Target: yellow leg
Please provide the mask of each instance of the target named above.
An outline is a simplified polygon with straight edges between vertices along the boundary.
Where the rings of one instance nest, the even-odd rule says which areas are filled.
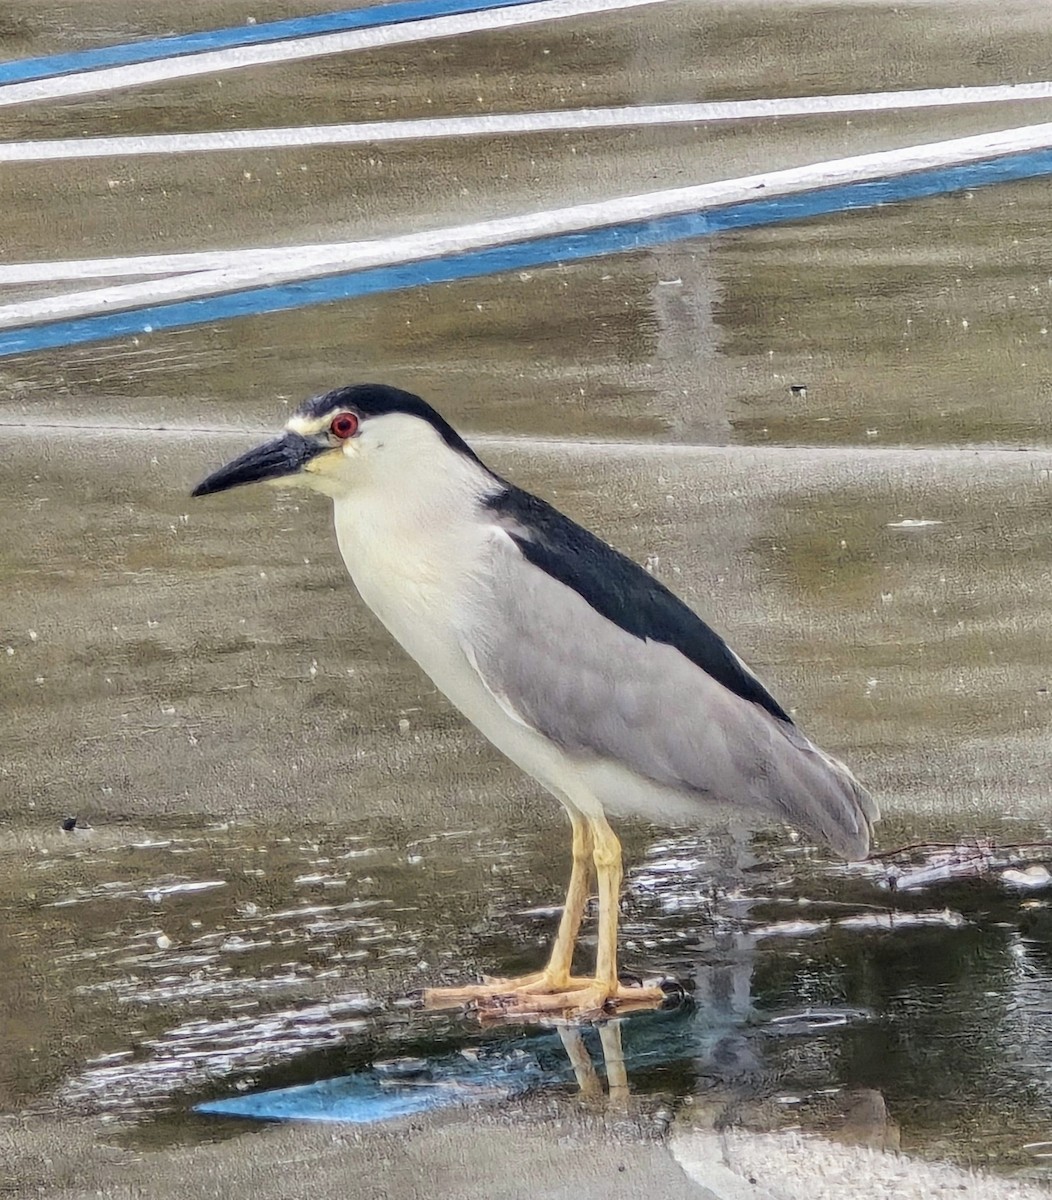
[[[547,968],[541,973],[556,991],[567,990],[571,976],[572,959],[589,892],[593,848],[590,829],[586,820],[576,811],[569,812],[573,833],[572,870],[565,904]]]
[[[659,1007],[666,999],[661,987],[625,987],[620,985],[617,964],[617,942],[620,896],[623,873],[621,843],[605,818],[600,815],[588,818],[593,861],[597,873],[599,898],[598,941],[595,977],[590,980],[570,980],[568,987],[555,989],[550,986],[520,989],[503,1007],[505,1014],[529,1012],[571,1014],[578,1017],[595,1017],[614,1010],[621,1012]]]
[[[560,993],[586,988],[592,983],[590,979],[573,977],[571,973],[572,961],[588,895],[592,869],[593,849],[589,822],[575,810],[567,810],[572,828],[572,869],[566,900],[547,966],[541,971],[515,978],[487,979],[480,984],[456,988],[435,988],[425,990],[424,1003],[427,1008],[453,1007],[516,993]]]
[[[598,942],[595,983],[610,996],[615,995],[618,987],[617,944],[621,884],[623,877],[622,852],[620,841],[603,816],[590,819],[593,847],[593,856],[597,874],[599,893]]]
[[[621,844],[603,815],[585,818],[571,810],[574,858],[566,904],[548,966],[539,973],[514,979],[494,979],[469,987],[429,989],[424,994],[424,1007],[437,1010],[475,1002],[489,1016],[521,1016],[527,1014],[570,1014],[580,1017],[595,1017],[615,1007],[620,1011],[657,1008],[666,1000],[661,987],[621,987],[617,974],[617,943],[620,892],[623,874]],[[574,978],[570,973],[572,958],[587,896],[590,872],[589,857],[594,864],[598,880],[599,902],[598,945],[595,978]]]

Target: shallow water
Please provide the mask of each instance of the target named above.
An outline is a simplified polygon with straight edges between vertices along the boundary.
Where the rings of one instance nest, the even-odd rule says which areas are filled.
[[[46,983],[4,1060],[5,1091],[40,1111],[95,1113],[108,1120],[148,1122],[130,1137],[150,1144],[224,1136],[242,1127],[187,1112],[204,1100],[335,1078],[373,1067],[429,1085],[443,1101],[467,1063],[480,1063],[460,1085],[474,1106],[521,1094],[527,1105],[576,1091],[567,1060],[550,1029],[507,1024],[481,1030],[469,1015],[421,1013],[413,1004],[413,985],[460,979],[468,967],[509,974],[539,965],[558,913],[551,905],[559,877],[556,833],[502,820],[500,831],[471,829],[435,835],[355,822],[260,830],[240,823],[154,830],[117,839],[100,830],[71,833],[30,850],[4,890],[22,895],[20,930],[5,951],[4,1001],[11,1007],[46,957]],[[621,1032],[631,1094],[647,1113],[718,1104],[722,1120],[763,1129],[790,1126],[838,1131],[857,1096],[879,1094],[888,1113],[866,1135],[901,1147],[1006,1169],[1035,1164],[1023,1146],[1040,1140],[1052,1113],[1052,1016],[1047,1001],[1052,965],[1052,924],[1047,900],[1002,881],[1003,865],[976,877],[890,893],[883,865],[831,869],[806,852],[772,842],[735,855],[726,843],[632,827],[623,933],[624,966],[644,976],[670,975],[687,983],[690,997],[667,1013],[627,1018]]]
[[[633,1113],[657,1132],[704,1112],[719,1125],[817,1129],[851,1140],[1046,1178],[1052,1111],[1052,921],[1048,888],[1004,873],[1049,861],[1048,724],[1052,678],[1047,183],[1036,181],[580,263],[0,361],[0,1109],[60,1124],[84,1116],[119,1144],[147,1150],[244,1136],[251,1125],[193,1113],[195,1104],[368,1071],[488,1110],[580,1115],[597,1101],[554,1031],[421,1012],[412,999],[421,986],[538,967],[558,918],[570,841],[555,806],[468,730],[357,602],[333,544],[324,503],[253,490],[191,503],[192,483],[275,427],[304,396],[355,378],[379,378],[420,391],[469,434],[494,467],[550,499],[650,567],[712,620],[822,744],[855,766],[883,806],[878,849],[933,839],[984,869],[956,876],[934,850],[845,869],[774,830],[743,848],[710,831],[627,826],[623,967],[643,977],[674,976],[689,992],[679,1006],[620,1025]],[[1027,80],[1050,60],[1052,25],[1033,4],[872,6],[745,3],[706,11],[683,5],[263,70],[4,112],[5,139],[141,132]],[[1041,104],[461,143],[11,166],[0,177],[0,244],[11,261],[365,237],[716,178],[1045,119]],[[171,31],[159,9],[10,3],[0,17],[0,54],[16,57]],[[187,15],[187,29],[243,20],[242,6],[215,3]],[[603,1075],[601,1048],[592,1030],[584,1046]],[[255,5],[258,21],[284,14],[288,5]],[[1028,843],[1017,861],[986,846]]]

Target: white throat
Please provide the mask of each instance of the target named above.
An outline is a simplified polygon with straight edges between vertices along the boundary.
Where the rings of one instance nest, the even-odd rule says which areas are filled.
[[[500,486],[482,465],[448,446],[428,423],[397,413],[369,421],[368,439],[347,463],[348,487],[334,498],[334,521],[339,546],[348,570],[364,600],[398,640],[429,671],[421,646],[431,646],[439,629],[450,629],[481,561],[489,531],[480,511],[481,500]]]

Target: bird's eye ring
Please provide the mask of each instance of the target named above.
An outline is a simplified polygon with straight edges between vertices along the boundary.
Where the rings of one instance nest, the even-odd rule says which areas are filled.
[[[333,436],[341,440],[345,440],[353,436],[357,433],[359,425],[359,419],[354,413],[344,412],[335,416],[330,423],[330,431]]]

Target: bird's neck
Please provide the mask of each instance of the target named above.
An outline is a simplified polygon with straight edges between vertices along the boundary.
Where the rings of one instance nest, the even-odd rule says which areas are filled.
[[[340,550],[348,570],[364,600],[398,637],[398,623],[442,618],[457,600],[458,586],[476,570],[483,536],[480,507],[483,497],[497,486],[481,466],[457,455],[435,467],[422,462],[415,473],[381,487],[365,487],[334,501],[334,522]]]

